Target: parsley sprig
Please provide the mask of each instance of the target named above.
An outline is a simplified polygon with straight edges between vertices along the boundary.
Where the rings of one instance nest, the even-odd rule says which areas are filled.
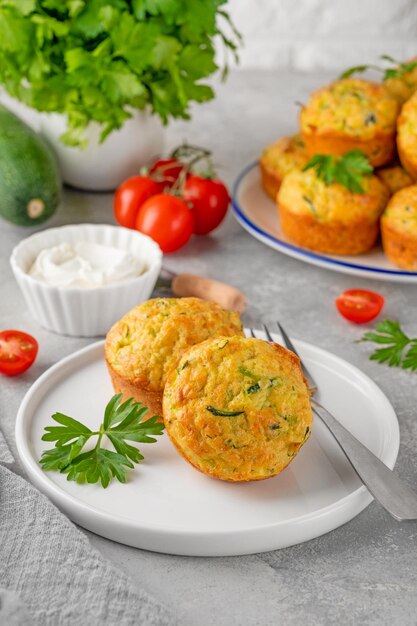
[[[372,64],[367,64],[355,66],[348,69],[340,75],[340,79],[344,79],[349,78],[353,75],[363,73],[370,69],[372,69],[382,73],[383,82],[389,79],[401,79],[408,73],[413,71],[417,66],[417,61],[411,61],[401,62],[388,55],[380,55],[380,59],[391,64],[389,67],[383,67]]]
[[[112,479],[116,478],[122,483],[126,482],[126,470],[134,467],[133,463],[138,463],[144,458],[138,449],[126,442],[152,443],[157,440],[149,435],[161,435],[165,427],[156,415],[143,421],[148,409],[142,404],[131,398],[122,403],[122,393],[112,397],[106,407],[103,421],[96,432],[73,418],[58,412],[51,416],[60,426],[46,426],[42,440],[55,442],[55,447],[42,453],[40,463],[44,470],[54,470],[67,474],[67,479],[82,483],[95,483],[99,481],[105,489]],[[82,451],[87,442],[96,435],[97,439],[94,447],[86,452]],[[110,441],[115,451],[110,450],[101,446],[104,436]]]
[[[416,371],[417,369],[417,338],[411,338],[404,333],[400,326],[399,322],[395,321],[385,320],[376,324],[375,331],[370,331],[366,332],[360,341],[377,343],[385,346],[375,350],[371,355],[370,359],[382,363],[387,363],[390,367],[395,366]]]
[[[315,168],[317,176],[324,181],[327,186],[333,183],[338,183],[355,193],[365,193],[361,184],[366,176],[370,176],[373,172],[373,168],[370,164],[365,154],[359,150],[352,150],[347,152],[343,156],[337,157],[331,155],[317,154],[313,156],[303,169],[305,171],[311,168]]]

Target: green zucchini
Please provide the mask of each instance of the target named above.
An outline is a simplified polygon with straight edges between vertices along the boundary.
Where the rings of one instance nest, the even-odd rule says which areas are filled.
[[[57,162],[51,150],[41,137],[8,109],[0,105],[0,216],[13,223],[22,226],[33,226],[43,222],[53,215],[60,201],[61,191],[61,184]]]

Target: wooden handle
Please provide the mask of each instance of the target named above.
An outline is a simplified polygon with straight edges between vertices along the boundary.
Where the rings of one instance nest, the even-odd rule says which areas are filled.
[[[172,290],[174,294],[179,297],[193,296],[216,302],[221,306],[226,309],[234,311],[243,312],[246,306],[246,299],[244,294],[236,288],[224,283],[204,277],[196,275],[183,273],[176,276],[172,282]]]

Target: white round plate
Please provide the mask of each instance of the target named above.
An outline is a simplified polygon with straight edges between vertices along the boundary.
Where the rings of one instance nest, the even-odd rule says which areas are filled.
[[[274,203],[266,194],[261,187],[260,176],[257,161],[246,167],[237,178],[234,187],[232,201],[232,208],[235,216],[240,224],[253,236],[267,245],[287,255],[308,263],[336,271],[353,275],[381,280],[411,283],[417,283],[417,272],[408,272],[395,267],[383,253],[381,246],[377,246],[373,250],[366,254],[355,256],[338,256],[319,253],[299,247],[287,240],[281,229],[278,213]]]
[[[126,485],[113,481],[106,490],[96,484],[79,485],[57,472],[44,472],[38,463],[41,453],[53,445],[40,440],[45,426],[52,424],[51,415],[59,411],[81,420],[93,429],[101,421],[105,406],[113,392],[104,360],[104,342],[100,341],[58,362],[42,375],[26,394],[17,415],[16,438],[19,455],[31,481],[76,523],[104,537],[135,547],[166,553],[200,556],[227,556],[274,550],[302,542],[326,533],[353,518],[371,502],[372,498],[323,424],[316,417],[310,438],[295,459],[282,474],[267,480],[249,483],[227,483],[212,479],[196,471],[175,451],[166,433],[153,444],[141,444],[146,460],[131,471]],[[390,467],[394,466],[399,446],[399,428],[394,410],[382,391],[358,369],[334,355],[298,340],[295,345],[319,384],[321,402],[333,412],[348,429]]]

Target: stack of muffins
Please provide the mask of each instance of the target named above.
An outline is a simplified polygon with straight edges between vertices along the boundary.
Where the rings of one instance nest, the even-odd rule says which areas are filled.
[[[417,271],[417,150],[417,68],[398,77],[380,83],[354,78],[341,79],[313,93],[300,113],[300,134],[282,138],[265,149],[260,159],[261,180],[265,192],[277,203],[282,229],[288,239],[303,247],[326,253],[342,255],[355,255],[367,252],[376,244],[381,232],[384,251],[389,259],[400,268]],[[318,154],[339,157],[353,150],[360,150],[375,169],[372,175],[365,176],[361,182],[362,193],[355,192],[336,182],[326,183],[314,169],[302,170],[313,156]]]
[[[280,346],[258,339],[245,337],[238,313],[224,310],[215,303],[193,298],[158,298],[138,305],[113,326],[106,337],[105,356],[114,389],[126,399],[131,397],[149,407],[151,412],[163,417],[167,432],[179,453],[197,469],[212,477],[233,482],[259,480],[271,477],[282,471],[292,460],[309,437],[312,421],[308,387],[301,370],[299,359],[291,352]]]

